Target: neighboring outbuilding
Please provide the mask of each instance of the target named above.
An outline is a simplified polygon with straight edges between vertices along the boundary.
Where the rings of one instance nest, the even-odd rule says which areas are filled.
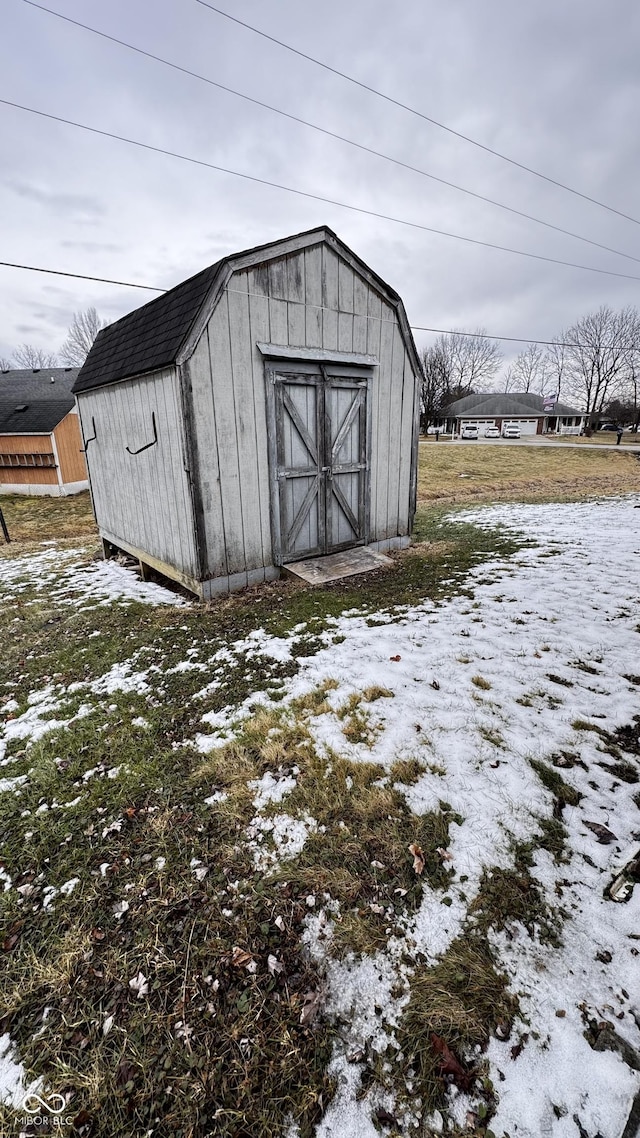
[[[203,598],[277,577],[282,565],[364,545],[382,552],[409,544],[416,494],[420,363],[400,297],[326,227],[319,228],[227,257],[100,332],[74,386],[84,434],[94,507],[106,554],[121,549],[176,580]]]
[[[78,375],[78,369],[68,368],[9,369],[0,373],[0,493],[16,493],[59,496],[77,493],[89,487],[75,398],[71,390]]]
[[[584,415],[579,410],[541,395],[530,393],[498,393],[473,394],[457,400],[443,410],[442,419],[446,430],[459,434],[464,426],[478,426],[481,431],[488,426],[495,426],[500,430],[505,423],[517,423],[523,436],[548,433],[569,434],[580,434],[584,426]]]

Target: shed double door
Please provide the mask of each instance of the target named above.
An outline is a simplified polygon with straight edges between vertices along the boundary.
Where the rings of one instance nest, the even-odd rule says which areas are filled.
[[[364,543],[366,521],[367,453],[367,378],[336,377],[325,372],[321,375],[275,375],[276,440],[280,555],[284,562],[337,551]]]

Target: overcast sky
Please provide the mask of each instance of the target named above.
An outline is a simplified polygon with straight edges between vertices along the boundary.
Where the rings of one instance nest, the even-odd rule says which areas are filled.
[[[412,326],[485,328],[493,334],[547,339],[604,302],[614,307],[639,303],[639,281],[601,275],[475,246],[242,180],[0,105],[2,260],[170,287],[228,253],[326,223],[403,297]],[[605,5],[596,0],[537,0],[533,5],[504,0],[406,0],[394,5],[378,0],[325,0],[315,5],[292,0],[216,0],[225,10],[457,130],[620,211],[640,218],[639,93],[640,6],[632,0]],[[0,97],[209,162],[385,214],[477,239],[640,277],[640,262],[594,248],[327,137],[139,55],[17,0],[2,0],[0,19],[2,50]],[[191,0],[48,0],[55,10],[386,154],[640,259],[640,226],[529,175],[267,41]],[[59,349],[74,311],[93,305],[110,321],[150,299],[151,293],[0,267],[0,355],[7,356],[23,341],[53,352]],[[433,338],[416,330],[419,348]]]

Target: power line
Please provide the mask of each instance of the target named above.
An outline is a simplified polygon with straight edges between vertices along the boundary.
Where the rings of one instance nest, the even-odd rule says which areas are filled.
[[[488,248],[539,261],[623,279],[639,281],[639,276],[567,261],[509,247],[454,233],[337,200],[215,164],[170,150],[91,126],[9,100],[0,98],[0,104],[53,121],[74,127],[99,136],[119,141],[158,154],[167,156],[199,166],[283,191],[297,196],[331,205],[367,216],[481,247]]]
[[[0,266],[73,278],[94,281],[102,283],[106,283],[131,288],[135,288],[158,292],[164,292],[168,290],[142,284],[76,273],[10,262],[0,261]]]
[[[25,4],[55,17],[181,73],[310,129],[409,171],[522,218],[600,249],[639,263],[640,257],[614,248],[545,220],[441,177],[314,123],[228,86],[192,70],[50,8],[33,0],[22,0]]]
[[[202,6],[269,41],[368,92],[406,111],[460,139],[530,174],[633,223],[640,225],[639,220],[531,167],[524,164],[454,129],[393,97],[388,95],[348,74],[337,69],[217,7],[206,0],[195,0]]]
[[[412,331],[418,331],[483,339],[497,340],[505,342],[525,343],[546,346],[580,348],[587,348],[592,346],[570,341],[536,339],[521,337],[494,335],[488,333],[410,325]],[[127,282],[85,274],[76,273],[10,262],[0,261],[1,266],[103,283],[164,293],[170,290],[154,286],[131,282]],[[313,304],[305,301],[286,300],[287,304],[295,304],[325,311],[335,311],[326,306]],[[614,349],[622,351],[631,351],[640,350],[640,345],[621,346],[617,345],[600,345],[604,349]],[[239,295],[265,298],[264,294],[237,290],[226,287],[225,291]],[[396,321],[381,317],[370,317],[363,314],[363,318],[380,320],[384,322],[396,323]]]

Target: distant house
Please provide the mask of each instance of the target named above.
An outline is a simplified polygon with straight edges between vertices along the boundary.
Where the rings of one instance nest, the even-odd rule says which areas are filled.
[[[76,493],[89,487],[78,417],[72,387],[79,369],[67,368],[5,370],[0,373],[0,493],[61,496]]]
[[[120,548],[205,598],[278,577],[282,566],[367,545],[371,555],[408,545],[415,510],[420,363],[400,296],[325,226],[230,256],[100,331],[75,384],[86,447],[96,517],[106,554]]]
[[[465,425],[477,425],[481,432],[488,426],[495,426],[501,430],[503,423],[517,423],[523,436],[549,433],[568,434],[580,434],[584,424],[584,414],[577,409],[559,402],[553,404],[541,395],[529,393],[501,393],[497,392],[469,395],[452,403],[442,411],[442,419],[448,431],[459,433]]]

